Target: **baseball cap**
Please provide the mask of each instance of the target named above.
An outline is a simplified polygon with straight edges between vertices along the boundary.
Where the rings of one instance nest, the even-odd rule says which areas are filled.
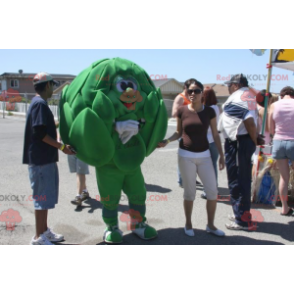
[[[226,85],[235,84],[239,84],[241,83],[245,85],[248,85],[248,81],[246,77],[242,74],[235,74],[237,75],[233,75],[230,80],[225,82]]]
[[[59,83],[57,82],[56,82],[50,74],[45,72],[41,72],[37,74],[36,74],[33,79],[33,84],[34,86],[39,84],[51,81],[56,85]]]

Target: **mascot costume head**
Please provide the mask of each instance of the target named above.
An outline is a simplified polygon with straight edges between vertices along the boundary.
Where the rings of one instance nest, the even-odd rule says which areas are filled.
[[[97,182],[103,206],[102,214],[106,227],[103,238],[106,243],[122,243],[122,234],[118,226],[118,214],[117,210],[122,190],[129,197],[130,217],[134,219],[132,229],[133,233],[146,240],[157,237],[157,231],[146,223],[145,211],[146,191],[143,175],[140,167],[145,157],[150,155],[165,135],[167,127],[167,114],[160,90],[156,88],[146,72],[137,65],[130,61],[118,58],[99,60],[79,74],[70,85],[64,88],[60,103],[60,133],[64,143],[69,144],[74,147],[77,152],[77,157],[90,165],[95,166]]]

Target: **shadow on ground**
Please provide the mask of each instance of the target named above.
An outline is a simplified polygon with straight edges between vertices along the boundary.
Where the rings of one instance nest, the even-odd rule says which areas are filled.
[[[172,191],[171,189],[162,187],[157,185],[149,184],[147,184],[145,183],[146,190],[149,192],[156,192],[163,193],[167,193]]]
[[[81,206],[76,206],[74,210],[76,212],[80,212],[86,209],[87,211],[88,209],[88,213],[92,213],[97,209],[101,209],[102,211],[103,204],[102,206],[101,202],[93,198],[89,198],[83,202]],[[123,212],[129,210],[129,206],[127,205],[125,205],[119,204],[118,209],[118,211]]]
[[[294,242],[294,221],[292,216],[289,220],[288,224],[275,223],[269,222],[263,222],[258,224],[258,232],[262,232],[268,234],[280,236],[284,239],[290,241],[290,242]]]
[[[223,238],[217,237],[213,235],[208,234],[206,231],[197,229],[193,231],[195,232],[195,237],[190,237],[185,235],[183,228],[171,228],[167,229],[163,229],[158,231],[158,238],[148,241],[144,241],[135,235],[131,233],[124,235],[124,241],[121,245],[283,245],[283,243],[271,241],[260,240],[254,239],[254,232],[248,232],[248,237],[240,236],[227,236]],[[107,245],[103,242],[101,242],[96,245]],[[293,226],[292,229],[293,232]]]

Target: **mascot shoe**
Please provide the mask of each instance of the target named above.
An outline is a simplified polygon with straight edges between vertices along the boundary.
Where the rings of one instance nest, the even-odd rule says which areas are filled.
[[[123,239],[122,237],[123,235],[121,230],[119,230],[118,226],[109,226],[105,229],[103,237],[103,241],[106,243],[113,244],[118,244],[122,243]]]
[[[148,225],[144,222],[142,222],[136,225],[134,230],[131,231],[143,240],[148,240],[156,238],[158,235],[156,230],[152,227]]]

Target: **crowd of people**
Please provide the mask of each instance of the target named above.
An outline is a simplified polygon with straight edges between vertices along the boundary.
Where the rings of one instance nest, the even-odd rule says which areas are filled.
[[[230,81],[226,81],[230,96],[220,109],[217,104],[216,94],[212,88],[206,87],[199,81],[193,78],[185,81],[183,92],[175,98],[171,115],[177,118],[177,128],[174,134],[158,143],[158,148],[163,148],[173,141],[179,141],[178,158],[178,181],[183,190],[185,220],[184,233],[193,238],[192,212],[196,193],[196,181],[197,175],[203,184],[203,193],[201,197],[207,199],[207,222],[206,231],[219,237],[224,237],[226,233],[215,226],[214,221],[217,206],[218,190],[218,169],[223,170],[226,166],[228,182],[233,213],[228,216],[230,222],[225,225],[228,230],[253,230],[250,211],[251,201],[252,159],[258,145],[269,144],[273,138],[273,157],[277,162],[280,173],[279,191],[282,203],[282,215],[294,216],[294,210],[288,206],[287,199],[290,168],[294,168],[294,130],[292,126],[294,119],[294,88],[286,87],[281,90],[279,101],[269,93],[263,92],[256,94],[249,86],[246,77],[240,73],[231,77]],[[49,245],[64,239],[62,235],[55,233],[47,226],[48,210],[54,208],[58,201],[58,189],[59,181],[57,165],[58,157],[58,149],[68,155],[70,172],[77,174],[77,195],[71,203],[79,205],[90,196],[86,186],[86,176],[89,172],[88,166],[77,158],[75,150],[69,145],[62,144],[58,139],[54,118],[46,102],[52,95],[55,82],[50,74],[40,73],[35,76],[33,82],[37,95],[33,99],[28,111],[25,132],[23,163],[28,164],[29,174],[33,195],[46,195],[46,201],[34,200],[36,232],[30,243],[34,245]],[[264,116],[264,99],[267,95],[270,99],[268,111],[269,119],[265,129],[265,136],[261,135],[261,122]],[[224,136],[225,141],[223,150],[219,133]]]

